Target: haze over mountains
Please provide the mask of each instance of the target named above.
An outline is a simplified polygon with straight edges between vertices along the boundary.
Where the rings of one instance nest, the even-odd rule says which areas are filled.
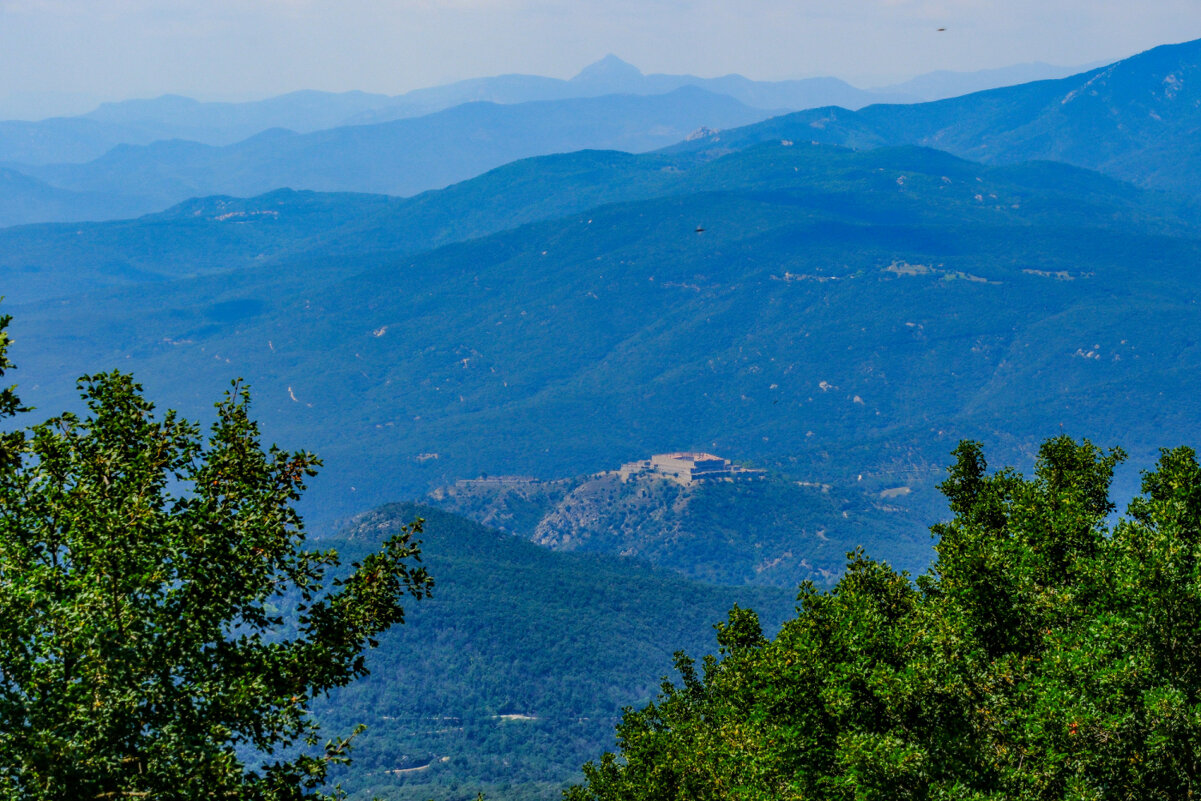
[[[157,210],[192,197],[215,194],[256,195],[279,187],[408,195],[458,182],[519,158],[580,148],[611,149],[639,152],[673,144],[706,124],[722,127],[743,125],[768,115],[729,98],[686,87],[662,96],[610,96],[504,105],[472,102],[416,119],[336,128],[302,135],[274,128],[234,145],[215,147],[179,140],[163,141],[147,146],[119,146],[100,158],[82,165],[49,165],[24,168],[31,176],[59,188],[131,196],[140,199],[143,211]]]
[[[744,148],[751,143],[788,137],[861,148],[915,144],[933,147],[988,164],[1009,164],[1040,159],[1058,161],[1096,170],[1149,187],[1194,194],[1201,191],[1198,171],[1201,123],[1201,92],[1196,83],[1201,65],[1201,44],[1191,42],[1158,48],[1076,76],[1009,87],[926,104],[873,106],[853,112],[843,109],[816,109],[779,117],[758,125],[708,138],[685,146],[699,148]]]
[[[466,103],[512,104],[592,98],[608,95],[660,95],[691,87],[732,98],[745,105],[762,109],[800,109],[833,104],[856,108],[876,101],[917,99],[901,92],[873,92],[857,89],[833,77],[774,82],[753,81],[737,75],[709,79],[686,75],[643,75],[636,67],[609,55],[567,80],[528,75],[506,75],[475,79],[413,91],[397,96],[356,92],[339,93],[300,91],[259,101],[238,103],[204,102],[172,95],[151,99],[104,103],[86,115],[29,122],[18,121],[0,122],[0,161],[26,163],[31,165],[94,160],[118,144],[144,145],[163,139],[180,139],[217,146],[233,144],[275,127],[301,133],[423,116]]]
[[[252,102],[204,102],[177,95],[103,103],[93,110],[80,115],[26,121],[22,116],[0,124],[1,160],[41,163],[90,160],[117,144],[148,144],[154,140],[178,138],[214,145],[231,144],[271,128],[281,127],[300,133],[348,125],[372,123],[428,114],[467,102],[518,103],[623,94],[656,95],[691,86],[732,97],[752,107],[795,109],[829,105],[857,108],[876,102],[931,100],[1028,81],[1067,76],[1081,70],[1037,63],[973,72],[934,72],[877,90],[861,90],[835,78],[814,78],[784,81],[755,81],[736,74],[711,79],[688,75],[646,74],[611,54],[585,68],[571,80],[516,74],[471,79],[412,91],[396,96],[356,91],[337,93],[303,90]]]
[[[568,80],[516,75],[470,80],[393,97],[356,92],[342,93],[300,92],[250,103],[203,103],[176,96],[108,103],[85,115],[34,122],[0,122],[0,164],[7,165],[5,201],[0,204],[0,225],[50,221],[117,218],[156,211],[188,198],[210,194],[254,195],[282,187],[408,195],[453,183],[521,157],[592,147],[640,152],[672,144],[696,130],[737,127],[783,111],[831,105],[857,108],[874,102],[917,99],[902,85],[887,91],[866,93],[832,77],[761,83],[735,75],[705,80],[694,76],[648,75],[610,55]],[[974,74],[931,74],[912,84],[925,97],[1004,81],[1007,76],[1059,74],[1064,69],[1038,64]]]
[[[854,151],[807,144],[816,135],[852,139],[864,126],[812,125],[848,112],[806,112],[696,140],[661,154],[577,153],[517,162],[445,190],[401,201],[377,196],[276,193],[250,200],[209,199],[133,222],[9,229],[0,235],[8,305],[18,311],[27,371],[50,409],[66,401],[72,376],[121,362],[165,389],[163,402],[196,410],[230,374],[250,377],[280,438],[307,441],[331,460],[322,507],[335,515],[485,471],[571,477],[653,452],[695,446],[797,472],[797,479],[885,470],[894,459],[933,476],[957,436],[1002,431],[1024,443],[1071,419],[1101,433],[1133,431],[1133,405],[1100,404],[1101,386],[1121,386],[1133,404],[1156,369],[1176,369],[1172,341],[1187,342],[1190,325],[1159,333],[1150,322],[1185,303],[1197,220],[1193,205],[1052,163],[991,169],[925,149]],[[1063,130],[1107,152],[1132,151],[1125,116],[1143,115],[1152,88],[1168,133],[1187,130],[1192,45],[1162,49],[1069,81],[1033,84],[937,104],[875,107],[858,114],[928,116],[953,103],[962,130],[981,129],[968,111],[999,120],[997,108],[1053,108],[1077,86],[1099,93],[1078,119],[1101,121]],[[1112,291],[1138,298],[1124,313],[1151,350],[1128,354],[1129,337],[1096,365],[1110,319],[1098,307]],[[1050,319],[1076,318],[1078,329],[1039,333]],[[111,289],[63,303],[42,301],[102,286]],[[1175,75],[1186,89],[1164,96],[1165,74]],[[1042,299],[1035,307],[1013,298],[1019,288]],[[481,430],[507,434],[463,447]],[[341,429],[328,416],[336,407],[351,425]],[[1084,400],[1065,404],[1065,389]]]

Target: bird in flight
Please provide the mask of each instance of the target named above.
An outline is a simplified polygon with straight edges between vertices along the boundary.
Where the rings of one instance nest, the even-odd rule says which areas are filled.
[[[704,233],[705,229],[705,228],[701,226],[697,226],[696,231],[699,234]]]
[[[937,31],[942,32],[946,31],[948,29],[944,27],[941,27],[937,29]]]

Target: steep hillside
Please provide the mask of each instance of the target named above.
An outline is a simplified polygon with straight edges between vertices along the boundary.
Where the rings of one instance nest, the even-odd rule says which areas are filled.
[[[98,288],[264,266],[287,258],[355,255],[374,252],[417,253],[447,244],[496,233],[514,226],[582,211],[601,203],[648,198],[671,191],[686,181],[689,168],[701,161],[695,156],[632,155],[615,151],[580,151],[513,162],[470,181],[407,199],[376,195],[279,190],[250,198],[215,196],[186,201],[165,211],[135,219],[104,222],[19,226],[0,230],[0,266],[7,274],[6,294],[11,302],[26,303]]]
[[[599,750],[612,747],[613,729],[622,707],[647,701],[672,668],[671,654],[682,647],[698,655],[715,650],[712,627],[736,604],[758,610],[770,630],[792,614],[795,590],[717,587],[686,580],[632,561],[594,555],[559,554],[429,507],[397,503],[357,517],[335,537],[318,543],[353,559],[417,516],[426,518],[422,561],[436,581],[433,598],[408,607],[405,624],[386,634],[367,660],[371,675],[335,693],[315,710],[331,734],[345,734],[360,721],[369,727],[355,742],[354,769],[342,777],[354,798],[421,799],[474,799],[480,789],[496,801],[558,798],[558,788],[578,775],[579,766]]]
[[[691,168],[704,160],[692,155],[629,154],[616,151],[579,151],[517,161],[460,184],[406,199],[377,195],[280,190],[249,198],[217,196],[188,200],[163,212],[129,220],[88,223],[30,225],[0,229],[0,269],[6,270],[8,300],[24,303],[102,287],[268,265],[288,258],[356,255],[376,252],[417,253],[443,245],[492,234],[518,225],[583,211],[598,204],[650,198],[686,187]]]
[[[31,225],[0,229],[0,268],[5,274],[4,291],[9,304],[21,304],[74,295],[104,288],[153,283],[251,267],[284,253],[302,251],[325,235],[398,204],[396,199],[378,195],[300,192],[283,190],[249,199],[213,197],[186,202],[161,214],[111,222]],[[115,208],[111,198],[106,208]]]
[[[287,272],[261,273],[280,261],[371,253],[414,254],[448,244],[489,235],[520,225],[578,213],[600,205],[719,190],[811,187],[808,202],[832,214],[857,192],[864,197],[852,201],[882,220],[888,215],[938,215],[945,221],[977,215],[1086,226],[1136,226],[1142,230],[1177,231],[1189,229],[1199,217],[1196,206],[1157,196],[1079,169],[1052,165],[981,172],[979,167],[939,153],[914,149],[868,154],[802,145],[785,161],[778,161],[780,139],[762,149],[715,161],[696,153],[629,154],[613,151],[580,151],[513,162],[469,181],[407,199],[356,194],[278,191],[246,199],[219,196],[188,201],[161,213],[123,221],[18,227],[0,230],[0,266],[7,274],[6,294],[10,302],[24,303],[102,287],[255,267],[261,280],[288,280]],[[1018,215],[961,190],[984,174],[1019,196]],[[904,192],[875,173],[882,169],[938,175],[940,188],[936,194]],[[325,276],[354,269],[336,260],[326,262]],[[940,179],[961,178],[954,193]]]

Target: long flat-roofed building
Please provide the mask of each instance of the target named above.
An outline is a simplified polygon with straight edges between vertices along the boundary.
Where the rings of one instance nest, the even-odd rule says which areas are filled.
[[[618,472],[623,481],[628,481],[630,477],[642,474],[655,474],[688,487],[697,481],[716,480],[729,480],[762,477],[766,471],[739,467],[721,457],[701,452],[676,452],[672,453],[653,455],[650,459],[623,464]]]

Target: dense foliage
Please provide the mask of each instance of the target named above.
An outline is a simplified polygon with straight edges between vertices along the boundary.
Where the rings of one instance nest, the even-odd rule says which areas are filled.
[[[610,753],[585,768],[586,782],[568,793],[570,801],[610,799],[1175,799],[1192,797],[1201,787],[1201,503],[1201,467],[1191,449],[1165,450],[1123,519],[1114,521],[1107,490],[1120,454],[1060,437],[1042,446],[1033,479],[1005,470],[989,474],[979,444],[963,443],[943,488],[955,518],[936,527],[938,560],[917,582],[858,552],[841,581],[829,593],[803,586],[798,614],[770,641],[762,635],[754,612],[736,608],[719,630],[722,659],[706,658],[701,668],[678,654],[679,684],[666,683],[656,704],[627,712],[618,728],[620,758]]]
[[[347,739],[331,740],[321,750],[309,706],[313,699],[366,673],[363,651],[383,630],[404,620],[403,596],[427,596],[431,580],[411,562],[419,556],[411,527],[402,528],[339,580],[324,582],[325,573],[339,564],[336,552],[305,550],[302,525],[292,506],[317,463],[312,454],[261,448],[245,390],[235,387],[220,404],[209,437],[171,411],[159,416],[127,375],[113,373],[81,380],[88,415],[64,414],[7,439],[0,469],[0,795],[7,799],[286,799],[319,798],[329,766],[345,760]],[[15,394],[0,395],[0,413],[17,411]]]

